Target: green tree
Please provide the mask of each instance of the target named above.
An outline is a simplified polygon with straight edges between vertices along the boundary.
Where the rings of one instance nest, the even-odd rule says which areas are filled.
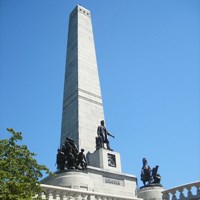
[[[19,145],[17,141],[22,141],[22,132],[16,132],[10,128],[6,130],[8,130],[12,135],[9,139],[4,139],[0,140],[0,200],[29,200],[41,191],[41,188],[39,183],[39,179],[43,176],[41,172],[46,172],[46,174],[52,174],[46,166],[38,164],[36,160],[32,157],[36,156],[36,154],[29,151],[26,145]]]

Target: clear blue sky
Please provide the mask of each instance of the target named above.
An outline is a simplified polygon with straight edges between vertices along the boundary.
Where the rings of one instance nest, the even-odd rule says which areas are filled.
[[[142,163],[142,158],[146,157],[151,168],[158,164],[163,186],[167,189],[179,185],[200,180],[200,51],[200,0],[170,0],[166,1],[154,0],[101,0],[97,1],[75,0],[0,0],[0,126],[0,139],[7,137],[6,127],[10,127],[23,132],[24,142],[33,152],[37,153],[37,160],[55,172],[55,159],[60,138],[62,105],[69,13],[73,10],[75,6],[79,3],[91,11],[96,49],[107,128],[116,138],[110,139],[112,148],[121,154],[123,172],[136,175],[141,187],[140,174]]]

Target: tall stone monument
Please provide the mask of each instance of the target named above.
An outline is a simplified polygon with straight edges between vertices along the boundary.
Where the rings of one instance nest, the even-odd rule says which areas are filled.
[[[137,200],[137,178],[133,175],[122,173],[120,155],[118,152],[112,151],[108,148],[103,148],[103,145],[96,149],[97,128],[101,120],[104,120],[104,116],[102,100],[97,66],[95,50],[90,11],[79,5],[70,13],[68,36],[66,70],[64,90],[63,108],[62,119],[61,138],[60,145],[62,146],[66,140],[68,138],[72,139],[77,146],[78,150],[84,149],[87,159],[88,165],[85,170],[66,168],[57,172],[55,177],[47,177],[41,181],[43,189],[47,192],[45,198],[52,199],[88,199],[92,200],[101,199],[107,200],[108,199],[128,199]]]
[[[72,138],[79,147],[83,148],[88,151],[93,152],[95,149],[95,139],[97,127],[100,122],[100,120],[104,119],[104,115],[99,78],[96,57],[92,26],[91,17],[90,11],[78,5],[70,14],[68,34],[67,56],[66,63],[66,70],[64,90],[63,107],[62,119],[61,138],[61,146],[67,137]]]

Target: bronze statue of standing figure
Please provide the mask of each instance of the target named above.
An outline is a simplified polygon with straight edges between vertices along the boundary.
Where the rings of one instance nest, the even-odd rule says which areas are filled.
[[[96,145],[96,149],[103,148],[105,148],[104,144],[106,144],[106,147],[107,149],[112,151],[111,147],[110,149],[109,139],[108,141],[108,136],[110,136],[114,138],[114,136],[109,133],[106,128],[104,124],[104,120],[103,119],[100,123],[100,124],[97,129]]]
[[[81,153],[80,151],[77,157],[77,161],[76,166],[77,169],[81,169],[84,170],[87,166],[87,162],[86,157],[84,153],[84,149],[81,149]]]

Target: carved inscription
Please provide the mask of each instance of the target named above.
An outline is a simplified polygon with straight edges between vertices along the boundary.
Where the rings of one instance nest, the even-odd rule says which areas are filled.
[[[116,179],[105,177],[103,177],[103,182],[109,184],[121,186],[124,186],[124,180]]]

